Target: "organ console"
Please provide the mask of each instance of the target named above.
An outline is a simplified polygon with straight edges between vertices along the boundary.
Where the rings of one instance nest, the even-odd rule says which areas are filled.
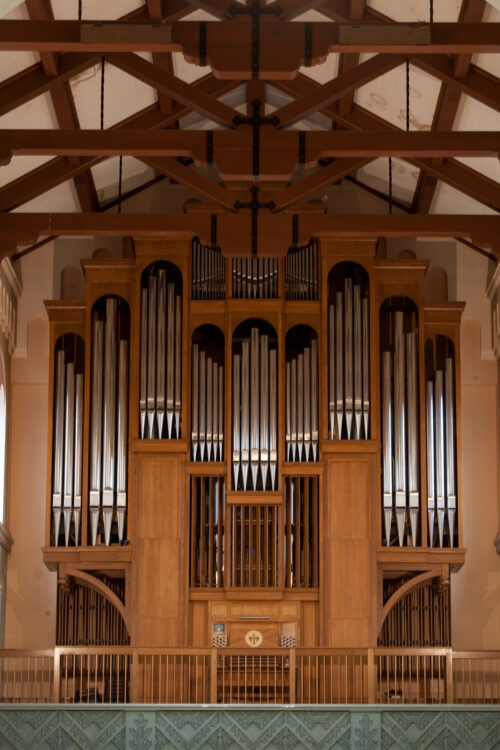
[[[284,641],[306,646],[376,646],[383,603],[379,580],[436,570],[436,577],[463,564],[460,477],[460,391],[459,350],[460,302],[425,307],[423,296],[425,261],[378,259],[374,242],[324,238],[290,249],[286,257],[224,258],[218,248],[182,238],[136,242],[134,259],[84,261],[87,300],[47,302],[51,328],[51,365],[48,500],[45,560],[51,568],[123,577],[130,643],[139,646],[209,646],[223,623],[224,644],[244,647],[248,616],[259,623],[263,647],[278,647]]]

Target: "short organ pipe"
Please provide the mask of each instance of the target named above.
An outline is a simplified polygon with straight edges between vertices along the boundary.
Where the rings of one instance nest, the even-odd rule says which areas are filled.
[[[318,454],[318,443],[319,435],[318,431],[317,362],[317,339],[312,339],[309,346],[304,346],[303,350],[286,362],[286,392],[287,428],[285,436],[286,446],[287,461],[316,461]]]
[[[182,298],[176,291],[174,280],[175,273],[166,267],[156,270],[151,270],[141,290],[141,331],[139,408],[140,416],[140,438],[174,439],[181,437],[182,385]]]
[[[191,396],[191,444],[193,461],[212,461],[223,460],[223,385],[223,368],[210,357],[206,353],[202,348],[203,344],[193,343],[191,358],[192,383]]]
[[[241,341],[241,354],[236,351],[233,355],[233,478],[235,489],[250,490],[276,490],[277,452],[277,369],[276,350],[270,347],[268,336],[260,333],[257,327],[251,329],[250,339]]]
[[[342,291],[336,291],[335,300],[328,306],[328,418],[330,439],[369,439],[370,392],[369,385],[369,313],[368,298],[362,295],[362,290],[360,284],[353,284],[352,278],[345,278]]]

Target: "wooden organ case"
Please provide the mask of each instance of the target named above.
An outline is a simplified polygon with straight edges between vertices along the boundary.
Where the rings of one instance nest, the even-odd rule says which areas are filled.
[[[224,258],[219,250],[181,237],[177,240],[136,242],[134,259],[84,261],[87,300],[48,302],[51,356],[45,562],[58,572],[59,582],[90,586],[115,605],[125,624],[132,646],[267,648],[292,647],[374,647],[388,613],[410,592],[434,579],[447,586],[450,572],[464,562],[461,521],[459,328],[463,304],[447,303],[425,307],[423,295],[426,261],[377,259],[375,242],[323,239],[289,251],[286,257]],[[109,578],[123,579],[123,586],[108,586]],[[402,579],[402,586],[385,584]]]

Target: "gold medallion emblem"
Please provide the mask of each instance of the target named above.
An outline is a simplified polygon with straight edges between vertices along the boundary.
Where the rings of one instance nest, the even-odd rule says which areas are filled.
[[[246,644],[250,647],[255,648],[261,645],[263,640],[262,634],[257,630],[251,630],[246,634],[245,639]]]

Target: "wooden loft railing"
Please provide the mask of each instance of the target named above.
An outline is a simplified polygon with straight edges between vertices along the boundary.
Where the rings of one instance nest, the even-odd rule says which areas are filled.
[[[124,647],[58,647],[45,651],[0,651],[0,703],[75,703],[92,705],[105,703],[200,704],[283,704],[448,704],[500,704],[500,652],[455,652],[447,648],[385,649],[236,649],[228,648],[144,649]]]

